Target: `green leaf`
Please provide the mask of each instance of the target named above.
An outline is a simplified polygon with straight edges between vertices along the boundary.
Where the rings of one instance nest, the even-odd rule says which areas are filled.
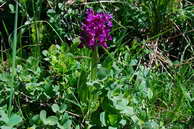
[[[58,3],[58,6],[60,10],[64,10],[64,4],[62,3]]]
[[[20,123],[21,121],[22,123],[22,118],[18,115],[16,114],[15,114],[11,115],[11,116],[7,124],[7,125],[12,127]]]
[[[14,5],[13,4],[9,4],[9,8],[11,11],[11,13],[14,13],[15,12]]]
[[[2,121],[6,123],[9,121],[8,115],[4,112],[6,111],[0,110],[0,114],[1,118],[0,116],[0,121]]]
[[[33,121],[36,121],[40,119],[40,116],[38,115],[34,115],[32,118]]]
[[[127,121],[123,119],[118,123],[121,124],[123,126],[125,126],[127,122]]]
[[[152,99],[153,95],[153,93],[151,89],[149,88],[148,87],[147,92],[148,99]]]
[[[109,126],[108,129],[118,129],[115,127]]]
[[[106,126],[106,119],[105,112],[101,112],[103,113],[100,113],[100,122],[101,120],[102,127]]]
[[[28,0],[20,0],[21,3],[25,4]]]
[[[137,65],[138,61],[139,60],[133,59],[135,60],[131,60],[130,65],[133,66]]]
[[[79,37],[77,37],[73,39],[73,46],[76,46],[77,47],[80,43],[81,42]]]
[[[149,121],[144,124],[144,129],[159,129],[159,125],[154,121]]]
[[[59,129],[64,129],[64,128],[58,121],[57,126]]]
[[[47,124],[45,123],[46,121],[46,111],[44,110],[43,109],[40,113],[40,119],[44,122],[42,123]]]
[[[103,79],[109,75],[110,73],[111,72],[107,69],[101,66],[99,66],[98,69],[97,73],[97,77],[102,80]]]
[[[42,53],[45,57],[49,55],[47,54],[49,54],[47,50],[43,50]]]
[[[43,121],[44,125],[56,125],[58,121],[58,118],[55,116],[48,116],[50,117],[46,118],[46,111],[44,110],[43,109],[40,113],[40,119]]]
[[[6,126],[1,126],[1,129],[17,129],[12,127]]]
[[[33,127],[26,128],[29,129],[36,129],[36,125],[31,126]]]
[[[60,109],[60,113],[62,113],[67,109],[67,105],[66,104],[62,104],[64,105],[61,105]]]
[[[131,118],[134,123],[136,123],[140,120],[139,119],[135,114],[133,108],[134,107],[125,106],[127,107],[123,108],[125,109],[120,112],[121,113],[127,116],[131,117]]]
[[[60,109],[58,105],[57,104],[53,104],[51,107],[54,113],[55,111],[55,113],[59,112]]]
[[[75,129],[80,129],[80,126],[78,125],[76,125]]]
[[[128,99],[118,96],[119,97],[114,97],[113,102],[113,104],[117,110],[124,110],[125,108],[128,104]]]
[[[46,120],[46,125],[56,125],[58,121],[58,118],[55,116],[49,116]]]
[[[127,106],[124,108],[125,109],[120,112],[128,116],[133,116],[134,114],[133,108],[128,106]]]
[[[119,116],[115,114],[109,114],[108,116],[110,124],[112,125],[116,125],[117,124],[119,120]]]
[[[67,120],[63,125],[64,129],[72,129],[71,124],[72,126],[72,121],[71,120]]]
[[[55,10],[51,9],[47,9],[49,10],[47,12],[48,16],[50,16],[56,13]]]

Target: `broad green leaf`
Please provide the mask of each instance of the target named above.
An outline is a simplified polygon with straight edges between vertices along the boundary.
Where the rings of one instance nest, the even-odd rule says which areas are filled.
[[[109,114],[108,117],[109,121],[111,125],[116,125],[117,124],[119,120],[119,116],[116,114]]]
[[[76,129],[80,129],[80,126],[78,125],[74,128]]]
[[[121,124],[123,126],[125,126],[127,122],[127,121],[123,119],[118,123]]]
[[[60,113],[62,113],[67,109],[67,105],[65,104],[64,104],[60,106]]]
[[[131,60],[130,65],[132,66],[137,65],[138,61],[139,60],[133,59],[135,60]]]
[[[54,113],[55,112],[56,113],[57,111],[58,113],[60,109],[58,105],[57,104],[53,104],[51,107]]]
[[[40,118],[40,116],[39,115],[35,115],[32,117],[32,121],[35,122],[39,120]]]
[[[43,50],[42,53],[45,57],[48,56],[48,51],[47,50]]]
[[[57,126],[59,129],[64,129],[64,128],[58,121]]]
[[[55,116],[49,116],[46,120],[46,125],[56,125],[58,121],[58,118]]]
[[[103,79],[109,75],[110,71],[103,67],[99,66],[97,73],[97,75],[99,79]]]
[[[72,129],[71,124],[72,126],[72,121],[71,120],[67,120],[63,125],[64,129]]]
[[[133,108],[128,106],[124,107],[124,109],[120,112],[128,116],[133,116],[134,114]]]
[[[7,125],[12,127],[20,123],[21,121],[22,123],[22,118],[18,115],[16,114],[15,114],[11,115],[11,116],[7,124]]]
[[[13,4],[9,4],[9,8],[11,11],[11,13],[14,13],[15,11],[14,5]]]
[[[124,110],[125,108],[128,104],[128,99],[121,97],[114,97],[113,101],[112,99],[113,103],[113,104],[117,110]]]
[[[47,9],[49,10],[47,12],[48,16],[51,16],[56,13],[55,10],[51,9]],[[54,45],[53,44],[53,46],[54,46]]]
[[[46,111],[44,110],[43,109],[40,113],[40,119],[44,122],[42,123],[47,124],[45,123],[46,121]]]
[[[62,3],[58,3],[58,6],[60,10],[64,10],[64,4]]]
[[[145,129],[159,129],[159,125],[154,121],[149,121],[145,123],[144,126]]]
[[[2,121],[6,123],[9,121],[8,115],[4,112],[6,111],[0,110],[0,114],[1,118],[0,116],[0,121]]]

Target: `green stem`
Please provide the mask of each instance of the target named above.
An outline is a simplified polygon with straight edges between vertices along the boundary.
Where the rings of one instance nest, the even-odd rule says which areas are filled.
[[[92,59],[91,72],[91,80],[95,80],[97,76],[96,75],[97,70],[97,66],[99,59],[98,52],[98,48],[94,48],[93,52],[92,53]]]

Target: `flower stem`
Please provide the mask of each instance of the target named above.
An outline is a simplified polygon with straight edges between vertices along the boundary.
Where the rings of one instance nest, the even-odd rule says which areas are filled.
[[[98,48],[97,47],[95,48],[94,49],[92,53],[92,60],[91,73],[91,80],[95,80],[97,76],[96,77],[97,68],[98,60],[99,62]]]

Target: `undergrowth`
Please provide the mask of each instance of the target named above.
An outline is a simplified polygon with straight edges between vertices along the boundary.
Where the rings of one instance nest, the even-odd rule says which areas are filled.
[[[194,4],[192,0],[183,1],[177,0],[130,0],[104,1],[70,0],[66,1],[60,0],[21,0],[15,1],[7,0],[0,0],[0,64],[0,128],[5,129],[95,129],[192,129],[194,125],[194,41]],[[112,19],[113,26],[109,24],[111,28],[102,27],[100,31],[106,30],[105,38],[103,36],[103,45],[98,45],[101,37],[99,31],[93,32],[98,36],[95,40],[88,38],[92,43],[84,39],[85,45],[79,45],[83,43],[83,37],[90,33],[93,28],[89,30],[82,28],[84,21],[86,22],[86,13],[89,8],[97,12],[92,18],[100,14],[99,18],[104,17],[104,24],[108,24],[105,17]],[[111,35],[107,41],[109,30]],[[88,32],[83,36],[82,31]],[[84,23],[87,26],[92,23]]]

